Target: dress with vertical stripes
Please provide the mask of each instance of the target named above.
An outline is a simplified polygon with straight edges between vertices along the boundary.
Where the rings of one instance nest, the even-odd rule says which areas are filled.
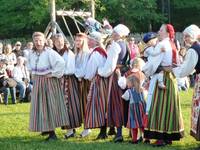
[[[87,102],[85,116],[85,120],[84,124],[86,129],[89,128],[89,129],[101,127],[105,125],[106,121],[106,106],[107,100],[106,102],[107,91],[108,79],[106,78],[101,77],[98,75],[96,75],[92,81],[90,87],[89,93],[87,98]]]
[[[147,138],[151,139],[170,140],[179,140],[183,137],[184,133],[183,121],[181,112],[180,99],[179,99],[177,83],[176,79],[172,73],[165,72],[164,75],[164,85],[165,83],[167,90],[159,89],[157,82],[153,93],[150,109],[148,115],[148,122],[144,132],[144,137]]]
[[[78,82],[77,78],[73,75],[64,75],[62,79],[62,80],[61,84],[64,91],[65,104],[69,115],[69,127],[68,125],[67,129],[71,129],[75,128],[80,127],[82,122],[81,111],[80,97],[79,93]]]
[[[69,125],[69,118],[66,107],[64,103],[64,98],[63,91],[61,87],[61,84],[60,79],[54,77],[48,78],[44,76],[40,75],[34,75],[33,84],[33,89],[31,94],[31,98],[30,119],[30,128],[29,126],[30,131],[39,132],[51,131],[55,130],[56,127],[67,126]]]

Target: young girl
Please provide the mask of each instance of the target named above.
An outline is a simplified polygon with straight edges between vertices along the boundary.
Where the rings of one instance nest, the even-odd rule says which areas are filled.
[[[127,79],[127,85],[129,89],[122,95],[122,98],[127,101],[129,101],[129,108],[128,117],[127,128],[129,128],[131,129],[132,139],[132,143],[135,144],[136,144],[140,141],[137,139],[138,129],[139,129],[143,131],[144,129],[144,122],[145,112],[146,106],[143,93],[143,89],[141,87],[141,81],[135,76],[129,76]]]

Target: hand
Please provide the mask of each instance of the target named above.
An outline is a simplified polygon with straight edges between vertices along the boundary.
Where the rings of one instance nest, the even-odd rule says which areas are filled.
[[[118,77],[122,76],[121,75],[120,69],[118,67],[115,71]]]

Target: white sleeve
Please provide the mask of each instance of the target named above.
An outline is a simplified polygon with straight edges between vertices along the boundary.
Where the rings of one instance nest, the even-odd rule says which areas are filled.
[[[127,89],[124,94],[122,96],[123,99],[127,101],[131,100],[130,99],[129,91]]]
[[[198,61],[198,56],[197,52],[193,49],[189,48],[187,52],[185,58],[183,62],[179,67],[173,68],[173,73],[174,73],[176,77],[181,78],[187,76],[194,71],[196,65]]]
[[[98,68],[99,62],[102,57],[98,52],[93,52],[93,55],[92,53],[87,63],[87,66],[85,70],[85,74],[84,79],[92,80],[92,79],[96,74]]]
[[[147,77],[148,77],[154,74],[156,71],[158,67],[161,63],[163,59],[164,55],[164,53],[160,53],[160,54],[156,56],[150,57],[149,58],[148,62],[143,66],[142,70],[145,74]],[[160,51],[158,50],[161,49],[162,46],[163,45],[158,43],[155,48],[156,51]]]
[[[63,76],[65,67],[65,62],[63,58],[55,51],[51,49],[48,49],[48,54],[49,54],[48,56],[49,62],[51,66],[52,72],[51,72],[53,77],[55,77],[59,78]]]
[[[67,58],[67,62],[65,68],[65,72],[63,72],[67,75],[74,74],[75,70],[75,57],[74,53],[70,50],[68,52]]]
[[[107,58],[105,63],[104,66],[98,69],[98,73],[99,75],[104,77],[108,77],[112,74],[115,69],[117,65],[117,61],[119,56],[119,54],[121,50],[120,46],[115,42],[112,42],[112,43],[107,51]]]
[[[87,64],[89,57],[90,53],[85,53],[83,57],[83,62],[81,63],[83,63],[80,68],[75,68],[75,75],[77,78],[81,78],[84,77],[85,73],[85,70],[87,66]]]
[[[119,85],[121,89],[125,89],[126,87],[126,77],[122,76],[124,77],[120,77],[118,80],[118,85]]]

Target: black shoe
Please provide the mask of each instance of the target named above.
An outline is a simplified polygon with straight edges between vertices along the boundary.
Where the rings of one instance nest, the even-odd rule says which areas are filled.
[[[141,137],[137,140],[138,142],[139,143],[143,142],[143,137]]]
[[[47,141],[53,141],[57,140],[57,138],[56,134],[52,134],[54,135],[50,135],[44,140]]]
[[[121,142],[123,142],[123,136],[116,136],[114,139],[115,144],[116,143]]]
[[[97,140],[102,139],[106,139],[108,137],[106,133],[99,133],[99,134],[96,139]]]
[[[50,133],[48,132],[42,132],[41,135],[44,136],[48,135]]]
[[[116,135],[116,132],[114,127],[111,127],[108,132],[108,135]]]
[[[147,139],[145,140],[144,141],[145,144],[150,144],[150,140]]]
[[[64,135],[65,139],[72,138],[70,137],[75,137],[75,133],[73,133],[69,135],[66,134]]]

